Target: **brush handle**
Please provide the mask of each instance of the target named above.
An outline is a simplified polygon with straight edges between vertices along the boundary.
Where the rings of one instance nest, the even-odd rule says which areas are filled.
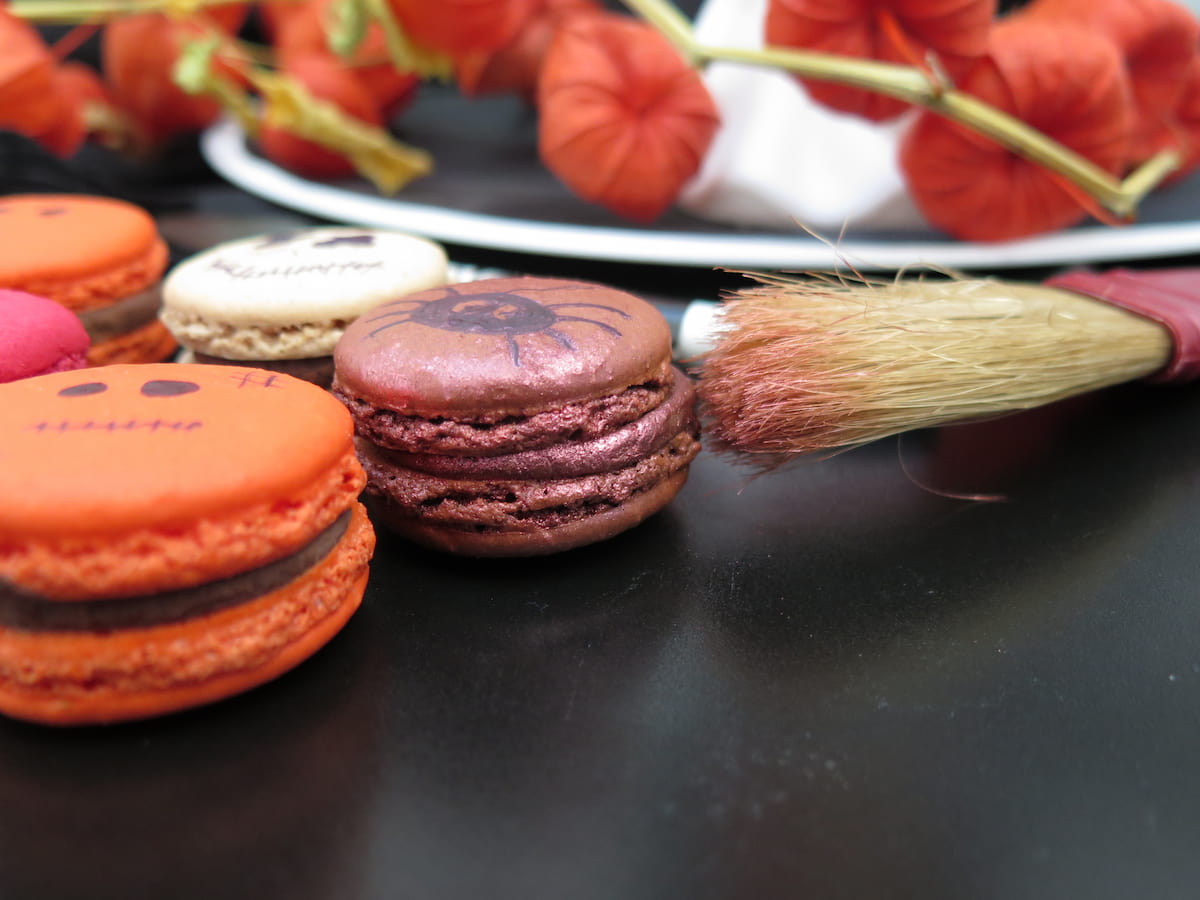
[[[1073,271],[1045,280],[1046,285],[1075,292],[1127,310],[1159,323],[1167,329],[1172,337],[1173,353],[1166,367],[1147,380],[1162,383],[1181,383],[1200,378],[1200,268],[1180,268],[1146,271],[1116,269],[1099,272],[1083,269]]]

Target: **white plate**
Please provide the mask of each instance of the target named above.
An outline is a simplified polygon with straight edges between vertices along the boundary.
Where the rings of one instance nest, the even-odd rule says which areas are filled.
[[[749,232],[716,226],[673,211],[651,227],[632,226],[571,196],[537,161],[531,114],[518,105],[488,101],[466,102],[437,96],[404,114],[402,137],[433,152],[438,171],[391,198],[381,196],[366,182],[317,183],[292,174],[254,153],[233,120],[219,121],[202,136],[201,149],[210,166],[228,182],[276,204],[323,219],[358,225],[402,229],[448,243],[513,252],[586,259],[710,268],[718,266],[758,269],[826,269],[851,265],[865,272],[921,263],[964,270],[1035,267],[1172,257],[1200,252],[1200,174],[1153,194],[1142,206],[1140,223],[1122,227],[1087,225],[1044,236],[1005,243],[957,242],[930,232],[843,235],[836,247],[806,234]]]

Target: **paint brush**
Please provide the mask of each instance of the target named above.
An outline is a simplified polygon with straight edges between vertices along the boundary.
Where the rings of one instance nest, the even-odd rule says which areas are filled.
[[[1200,376],[1200,269],[1114,270],[1100,272],[1078,269],[1037,284],[955,277],[898,277],[892,282],[833,276],[750,275],[757,283],[730,295],[712,318],[709,349],[701,367],[699,389],[709,420],[705,431],[711,446],[772,465],[794,456],[856,446],[905,431],[998,416],[1136,379],[1178,383]]]

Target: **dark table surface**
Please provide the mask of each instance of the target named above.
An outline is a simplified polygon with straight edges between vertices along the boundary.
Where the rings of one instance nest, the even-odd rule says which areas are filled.
[[[0,896],[16,898],[615,898],[1188,898],[1200,895],[1200,612],[1196,575],[1200,536],[1200,389],[1130,385],[1005,420],[919,433],[759,476],[705,452],[677,501],[642,527],[601,545],[531,561],[459,561],[381,535],[363,608],[329,647],[275,683],[211,707],[144,723],[64,732],[0,720]],[[300,218],[215,183],[173,193],[159,220],[179,253]],[[496,257],[452,246],[456,259],[607,280],[681,297],[705,295],[723,285],[721,274]],[[987,502],[952,499],[952,492],[1000,494]]]

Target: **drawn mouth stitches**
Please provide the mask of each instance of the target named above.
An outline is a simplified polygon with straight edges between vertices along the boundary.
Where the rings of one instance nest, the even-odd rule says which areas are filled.
[[[56,433],[87,431],[112,433],[145,430],[152,432],[165,431],[183,432],[197,430],[205,424],[201,421],[168,421],[160,419],[146,420],[131,419],[123,421],[110,420],[98,422],[94,420],[78,421],[41,422],[28,426],[27,430],[43,433],[51,432]]]

